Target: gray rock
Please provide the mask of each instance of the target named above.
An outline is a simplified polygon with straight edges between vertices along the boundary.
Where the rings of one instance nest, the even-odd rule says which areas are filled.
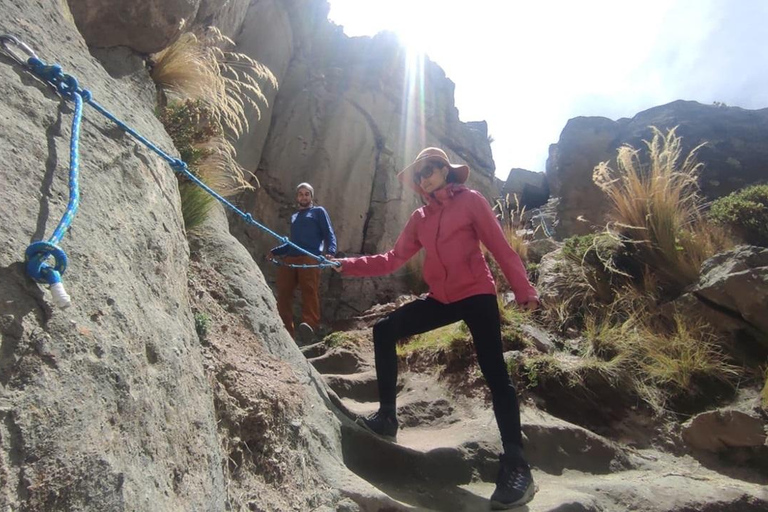
[[[545,204],[549,198],[549,187],[545,173],[529,171],[525,169],[514,168],[510,170],[508,177],[501,190],[502,197],[505,198],[509,195],[509,201],[514,208],[515,203],[514,196],[517,196],[517,200],[519,204],[520,208],[524,207],[528,210],[539,207]]]
[[[525,339],[529,341],[541,352],[548,354],[556,350],[556,346],[551,336],[544,330],[532,324],[523,324],[521,327],[522,334]]]
[[[0,258],[0,315],[3,319],[0,380],[0,510],[223,510],[226,493],[216,419],[187,295],[188,246],[184,235],[176,179],[166,163],[119,131],[92,109],[86,106],[80,146],[81,207],[61,245],[70,258],[63,280],[74,303],[68,310],[52,309],[48,291],[25,276],[22,257],[27,242],[49,237],[66,206],[68,194],[68,148],[72,107],[4,56],[0,58],[0,91],[5,99],[0,105],[0,157],[5,164],[0,169],[0,236]],[[95,99],[165,149],[173,145],[154,114],[155,90],[146,73],[114,80],[93,57],[59,2],[3,2],[0,6],[0,33],[13,32],[33,47],[44,60],[60,63],[93,93]]]
[[[194,25],[202,27],[215,27],[228,37],[233,38],[237,35],[243,25],[247,11],[252,3],[264,3],[262,2],[253,2],[250,0],[227,0],[222,2],[221,0],[200,0],[199,7],[194,21]]]
[[[705,412],[697,415],[683,425],[682,437],[688,446],[694,449],[716,453],[735,448],[762,448],[768,445],[768,425],[765,420],[755,413],[729,409],[717,409],[719,410]]]
[[[555,251],[561,247],[561,244],[551,238],[543,238],[545,239],[534,240],[528,243],[527,257],[529,262],[536,263],[540,263],[544,256]]]
[[[765,313],[768,309],[768,249],[754,246],[742,246],[714,256],[702,264],[699,281],[685,294],[675,301],[674,305],[679,310],[708,319],[710,323],[721,331],[730,332],[746,331],[755,339],[768,347],[768,318]]]
[[[89,46],[104,47],[125,46],[141,53],[153,53],[165,48],[182,33],[190,29],[198,10],[201,0],[135,0],[128,2],[114,2],[106,0],[67,0],[78,28]]]
[[[246,250],[228,231],[228,223],[223,208],[217,205],[204,225],[191,235],[190,244],[195,255],[220,274],[230,291],[228,298],[223,299],[229,303],[229,310],[241,317],[250,330],[257,335],[269,354],[290,365],[295,375],[295,393],[302,397],[303,405],[298,444],[304,448],[302,459],[308,468],[306,484],[312,481],[309,474],[315,474],[338,493],[324,500],[332,502],[348,498],[359,504],[365,510],[394,506],[392,500],[347,469],[342,461],[341,422],[333,413],[334,408],[321,377],[312,367],[284,328],[277,312],[276,301],[261,272]],[[260,507],[268,505],[262,501],[255,500]],[[246,366],[241,371],[250,371]],[[297,493],[306,491],[298,488]]]

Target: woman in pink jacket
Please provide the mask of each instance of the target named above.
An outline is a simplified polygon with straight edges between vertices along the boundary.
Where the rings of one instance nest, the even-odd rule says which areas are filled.
[[[420,153],[414,162],[399,174],[398,178],[426,198],[429,204],[414,211],[392,250],[383,254],[335,260],[342,264],[336,270],[346,275],[367,277],[388,274],[399,268],[423,247],[426,253],[422,275],[430,290],[427,297],[408,303],[380,320],[373,328],[376,367],[380,404],[379,412],[361,420],[361,424],[378,435],[394,441],[397,433],[396,400],[397,365],[396,342],[402,338],[426,332],[463,319],[471,332],[480,368],[491,390],[494,410],[504,447],[496,489],[491,499],[493,508],[510,508],[530,501],[536,491],[529,467],[523,456],[519,404],[503,358],[500,321],[495,282],[480,249],[480,243],[487,247],[500,266],[514,293],[517,303],[528,310],[538,307],[538,295],[528,280],[522,261],[509,245],[495,216],[486,200],[481,194],[462,185],[469,175],[468,165],[451,165],[445,152],[438,148],[427,148]]]

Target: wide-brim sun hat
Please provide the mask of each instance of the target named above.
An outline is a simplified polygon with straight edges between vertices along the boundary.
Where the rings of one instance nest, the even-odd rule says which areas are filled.
[[[397,176],[401,183],[408,185],[419,193],[424,193],[419,185],[414,182],[414,175],[419,172],[430,162],[439,161],[450,167],[455,178],[455,182],[461,184],[465,183],[469,175],[470,170],[468,166],[464,164],[459,165],[450,163],[447,154],[442,149],[434,147],[429,147],[422,150],[411,164],[402,170]]]

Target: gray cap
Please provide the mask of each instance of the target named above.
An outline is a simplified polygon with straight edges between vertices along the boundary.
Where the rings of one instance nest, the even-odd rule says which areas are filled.
[[[299,184],[296,188],[297,193],[300,189],[304,188],[310,191],[312,198],[314,198],[314,190],[312,186],[308,183],[304,182]]]

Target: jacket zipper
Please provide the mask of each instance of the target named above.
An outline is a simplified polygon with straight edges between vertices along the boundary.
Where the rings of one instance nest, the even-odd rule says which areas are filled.
[[[435,237],[435,253],[437,260],[440,264],[443,271],[443,294],[447,302],[448,300],[448,296],[446,287],[447,281],[447,270],[442,260],[438,247],[438,243],[442,221],[443,213],[445,209],[444,205],[441,204],[437,223],[437,227]]]

